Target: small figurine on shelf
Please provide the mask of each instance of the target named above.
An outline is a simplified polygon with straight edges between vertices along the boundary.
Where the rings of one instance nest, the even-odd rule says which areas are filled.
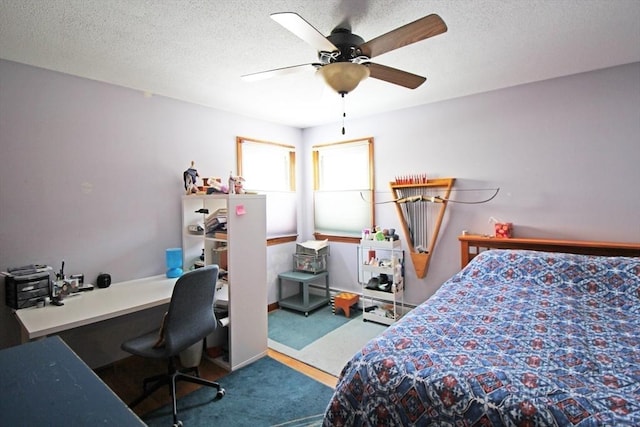
[[[245,192],[243,186],[244,178],[241,176],[236,176],[232,175],[232,172],[230,172],[228,184],[228,194],[244,194]]]
[[[184,186],[187,194],[194,194],[198,192],[197,179],[199,176],[197,169],[195,169],[194,165],[194,161],[191,161],[191,166],[186,170],[183,173]]]
[[[244,178],[240,176],[236,176],[234,180],[235,189],[235,193],[238,194],[244,194],[245,192],[244,188],[243,187],[243,183],[245,180]]]

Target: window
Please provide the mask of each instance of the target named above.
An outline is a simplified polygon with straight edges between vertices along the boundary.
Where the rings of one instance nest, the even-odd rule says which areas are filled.
[[[375,223],[374,210],[373,138],[360,139],[313,146],[314,188],[314,223],[316,239],[326,239],[341,241],[350,241],[359,240],[363,229],[369,228]]]
[[[244,187],[247,191],[260,193],[266,195],[267,239],[293,238],[284,240],[295,240],[297,233],[297,218],[295,186],[295,147],[283,144],[252,139],[237,136],[236,141],[238,174],[244,178]]]

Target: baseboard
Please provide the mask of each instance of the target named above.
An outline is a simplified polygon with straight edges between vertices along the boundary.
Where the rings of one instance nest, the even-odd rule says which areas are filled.
[[[362,292],[354,292],[351,290],[342,290],[338,289],[330,288],[330,293],[331,297],[332,297],[339,293],[346,292],[353,293],[357,293],[362,298]],[[268,312],[276,310],[280,308],[278,302],[270,303],[267,307]],[[404,306],[410,310],[411,310],[417,306],[415,305],[404,302]],[[362,299],[360,299],[357,304],[360,309],[362,309]],[[320,288],[323,289],[325,288]]]
[[[275,303],[268,304],[267,308],[268,312],[270,312],[276,310],[280,308],[278,302],[273,302]]]

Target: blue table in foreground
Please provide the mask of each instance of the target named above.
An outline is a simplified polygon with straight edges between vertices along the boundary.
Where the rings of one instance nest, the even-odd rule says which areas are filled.
[[[0,415],[3,419],[0,424],[10,426],[90,426],[101,425],[124,426],[146,426],[113,392],[59,337],[54,336],[5,349],[0,352],[0,383],[2,387],[2,394],[0,398]]]
[[[314,274],[297,271],[289,271],[278,275],[278,303],[280,307],[288,308],[299,311],[304,312],[306,317],[310,311],[330,302],[329,283],[329,276],[327,271]],[[282,284],[283,280],[297,282],[301,287],[300,293],[287,298],[282,299]],[[309,285],[315,281],[324,277],[324,281],[325,295],[321,295],[309,294]]]

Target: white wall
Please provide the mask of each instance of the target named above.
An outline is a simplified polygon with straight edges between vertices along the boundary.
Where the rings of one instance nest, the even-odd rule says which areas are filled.
[[[418,280],[410,260],[406,263],[407,283],[405,300],[414,304],[423,301],[459,268],[459,248],[457,237],[463,229],[478,233],[490,233],[492,229],[488,221],[491,216],[513,222],[516,236],[628,242],[640,242],[640,71],[640,63],[623,66],[530,84],[423,106],[359,120],[346,120],[346,135],[340,135],[340,125],[329,125],[305,130],[303,134],[306,151],[314,144],[371,136],[375,139],[375,180],[377,201],[391,200],[389,184],[397,175],[424,172],[430,177],[456,177],[456,189],[501,188],[499,195],[490,203],[478,205],[449,204],[439,240],[433,255],[428,275]],[[333,287],[356,291],[356,245],[332,244],[329,262]],[[393,204],[381,204],[376,207],[377,226],[401,229]],[[486,192],[452,192],[453,199],[479,200],[491,195]],[[307,189],[311,188],[311,161],[307,153],[305,161]],[[306,237],[312,234],[312,215],[308,210],[304,221]],[[312,197],[310,190],[305,196],[307,205],[311,205]]]

